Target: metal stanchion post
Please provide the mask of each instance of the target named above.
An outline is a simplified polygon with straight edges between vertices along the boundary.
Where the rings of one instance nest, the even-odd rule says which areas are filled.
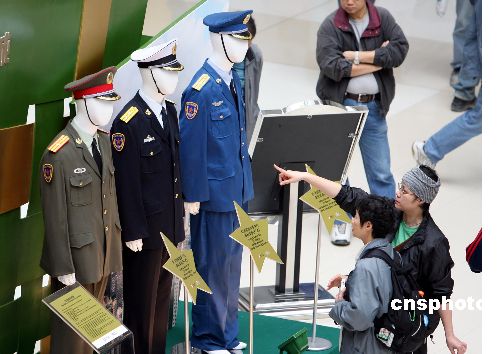
[[[254,301],[254,266],[253,261],[251,255],[250,256],[250,325],[249,332],[250,330],[249,337],[249,354],[253,354],[253,334],[254,336],[253,327],[253,323]]]
[[[185,332],[185,352],[186,354],[190,354],[191,352],[191,348],[189,336],[189,323],[188,298],[188,292],[186,286],[184,284],[184,312]]]
[[[313,310],[312,337],[308,337],[309,351],[320,351],[329,349],[333,346],[329,340],[322,338],[316,336],[316,327],[317,315],[318,299],[319,277],[320,254],[321,238],[321,214],[318,213],[318,222],[317,243],[316,262],[315,277],[314,292],[314,305]]]

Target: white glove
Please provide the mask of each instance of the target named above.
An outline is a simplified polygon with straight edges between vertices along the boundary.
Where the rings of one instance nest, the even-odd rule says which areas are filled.
[[[185,209],[184,223],[184,227],[185,235],[187,236],[190,232],[190,215],[188,211],[186,210]]]
[[[57,278],[61,283],[67,286],[72,285],[76,282],[76,280],[75,273],[71,273],[73,274],[70,274],[59,276]]]
[[[436,3],[436,12],[438,16],[442,17],[445,15],[447,8],[448,0],[437,0]]]
[[[197,215],[199,212],[200,206],[200,202],[185,202],[184,205],[185,211],[192,215]]]
[[[125,242],[126,246],[134,252],[142,251],[143,243],[142,239],[139,239],[137,240]]]

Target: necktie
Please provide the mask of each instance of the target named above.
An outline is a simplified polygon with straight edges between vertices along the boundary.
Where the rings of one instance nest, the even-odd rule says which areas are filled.
[[[163,124],[163,128],[166,134],[166,135],[168,139],[170,131],[169,127],[169,124],[166,110],[164,109],[166,108],[162,108],[161,113],[162,120]]]
[[[101,174],[102,176],[102,167],[103,169],[102,157],[97,147],[97,140],[98,139],[94,138],[91,146],[92,148],[92,153],[94,160],[95,160]]]
[[[237,110],[239,110],[239,107],[237,95],[234,83],[234,80],[232,79],[230,84],[230,88],[232,95],[234,99]]]

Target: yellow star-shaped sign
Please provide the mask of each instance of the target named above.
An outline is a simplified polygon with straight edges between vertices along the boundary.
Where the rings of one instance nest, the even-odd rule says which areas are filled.
[[[197,271],[195,264],[192,250],[179,250],[162,232],[161,234],[162,238],[169,254],[169,260],[162,266],[167,270],[177,277],[183,282],[191,297],[194,304],[196,304],[197,292],[197,288],[212,295],[212,291]]]
[[[230,237],[250,250],[252,258],[258,269],[259,274],[261,272],[265,258],[271,259],[283,265],[283,263],[279,256],[268,241],[268,224],[266,219],[255,221],[252,220],[238,204],[234,202],[235,207],[239,221],[240,227],[230,234]]]
[[[319,212],[327,229],[330,234],[332,230],[335,220],[339,220],[343,221],[347,223],[352,223],[348,215],[335,201],[335,200],[320,190],[312,186],[311,185],[311,189],[306,193],[299,198],[306,203]],[[306,170],[311,174],[316,175],[314,171],[306,163]]]

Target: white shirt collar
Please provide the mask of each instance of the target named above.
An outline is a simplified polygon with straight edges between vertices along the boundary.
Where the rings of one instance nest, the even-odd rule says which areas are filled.
[[[97,131],[94,135],[91,135],[86,132],[78,125],[77,121],[73,119],[71,123],[71,124],[87,147],[89,151],[91,151],[91,147],[93,140],[94,137],[98,137]]]
[[[229,87],[232,79],[232,71],[231,69],[228,73],[223,70],[218,66],[209,58],[207,62],[217,73]]]
[[[139,93],[139,94],[152,111],[156,117],[162,127],[163,127],[163,122],[161,116],[162,105],[157,102],[151,98],[141,89],[140,88]]]

